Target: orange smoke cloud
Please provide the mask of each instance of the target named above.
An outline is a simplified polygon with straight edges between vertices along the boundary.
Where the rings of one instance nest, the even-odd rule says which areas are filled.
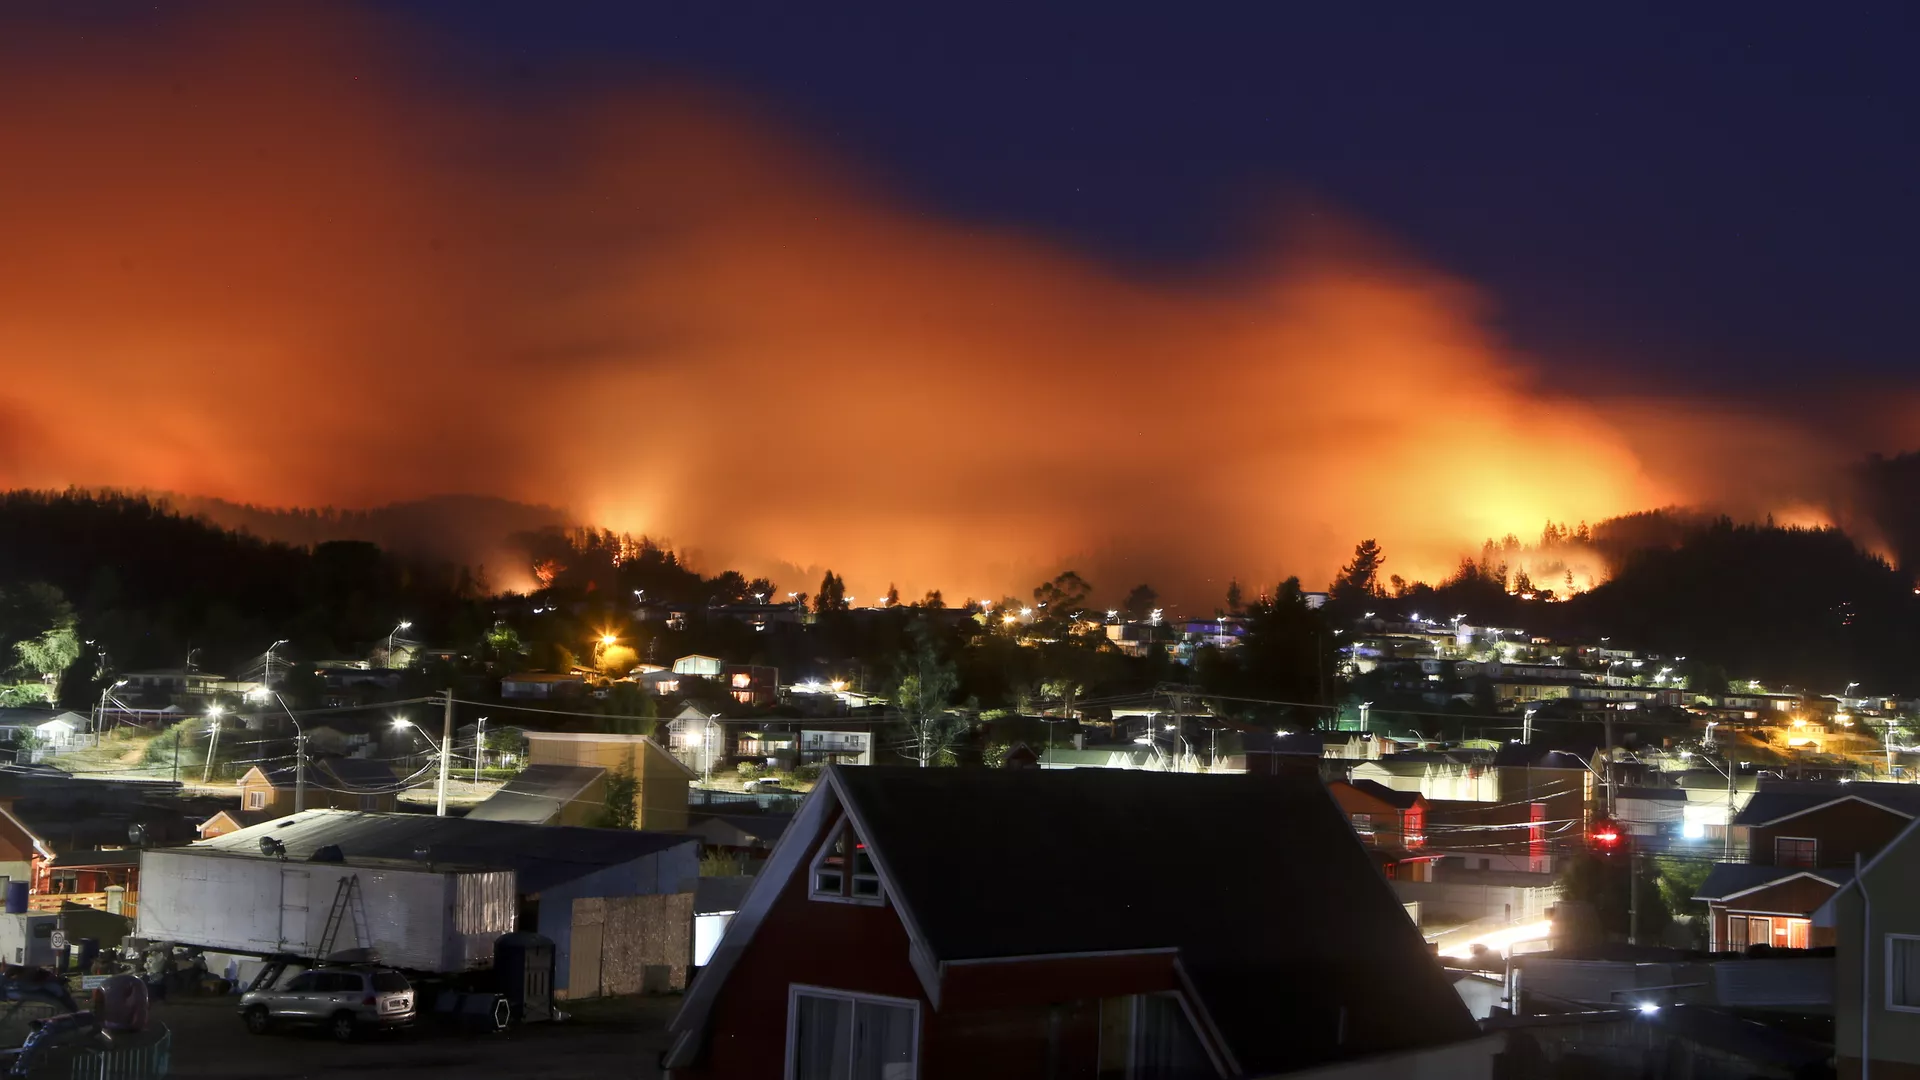
[[[552,110],[431,99],[404,82],[407,54],[390,24],[333,17],[324,22],[219,24],[123,45],[51,34],[38,53],[61,61],[0,69],[0,97],[31,106],[10,111],[0,230],[0,484],[139,486],[277,505],[362,505],[460,490],[568,506],[583,519],[671,538],[704,564],[774,572],[785,588],[811,588],[821,566],[840,569],[857,597],[886,587],[997,596],[1070,562],[1111,590],[1149,579],[1171,596],[1215,597],[1229,574],[1260,583],[1290,572],[1323,583],[1363,535],[1381,538],[1395,573],[1437,577],[1484,538],[1700,497],[1715,480],[1651,465],[1650,445],[1697,440],[1691,424],[1664,417],[1651,437],[1506,354],[1479,324],[1480,301],[1462,284],[1324,228],[1297,237],[1276,257],[1196,281],[1142,281],[1025,236],[931,221],[728,105],[656,88]]]

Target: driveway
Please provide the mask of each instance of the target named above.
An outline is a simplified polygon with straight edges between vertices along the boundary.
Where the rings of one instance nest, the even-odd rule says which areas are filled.
[[[426,1074],[471,1077],[559,1080],[617,1077],[651,1080],[658,1077],[657,1059],[668,1043],[664,1025],[679,1001],[676,997],[582,1003],[578,1018],[558,1024],[531,1025],[491,1036],[445,1031],[428,1022],[415,1031],[339,1045],[321,1034],[297,1032],[259,1036],[247,1035],[236,1013],[236,998],[173,998],[153,1005],[152,1019],[167,1024],[174,1034],[172,1076],[179,1080],[323,1078],[381,1080]]]

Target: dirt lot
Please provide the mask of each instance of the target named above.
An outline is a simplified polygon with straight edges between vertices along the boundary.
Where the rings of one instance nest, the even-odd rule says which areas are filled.
[[[414,1031],[338,1045],[319,1033],[295,1032],[258,1037],[246,1033],[236,1013],[236,998],[171,999],[154,1005],[153,1018],[168,1025],[174,1034],[173,1076],[179,1080],[328,1078],[378,1080],[426,1075],[566,1080],[609,1077],[638,1080],[658,1077],[657,1060],[667,1041],[665,1026],[679,999],[630,999],[580,1003],[575,1017],[567,1023],[529,1026],[493,1036],[450,1032],[426,1022]]]

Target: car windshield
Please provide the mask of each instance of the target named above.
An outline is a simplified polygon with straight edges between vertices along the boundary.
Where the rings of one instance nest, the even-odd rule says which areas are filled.
[[[393,992],[406,991],[410,989],[410,984],[404,976],[396,972],[381,972],[373,975],[373,989],[382,992]]]

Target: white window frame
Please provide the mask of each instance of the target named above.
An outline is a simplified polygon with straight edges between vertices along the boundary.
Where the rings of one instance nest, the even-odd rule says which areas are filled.
[[[851,852],[847,867],[843,872],[845,883],[845,894],[829,894],[818,891],[817,876],[822,864],[829,855],[843,830],[854,842],[856,848],[865,842],[844,815],[828,832],[825,840],[815,854],[809,865],[807,881],[809,899],[815,901],[880,907],[886,905],[886,887],[879,877],[877,862],[874,866],[877,894],[871,897],[854,895],[851,887],[854,876]]]
[[[265,809],[267,802],[266,793],[257,789],[247,791],[245,799],[245,809],[250,811]]]
[[[1892,977],[1895,941],[1912,941],[1920,943],[1920,935],[1889,933],[1883,935],[1884,941],[1884,962],[1881,974],[1883,989],[1884,1006],[1887,1011],[1907,1013],[1920,1013],[1920,1005],[1903,1005],[1895,1003],[1893,995],[1893,981]]]
[[[794,1054],[797,1038],[797,1000],[802,995],[895,1007],[905,1007],[911,1009],[912,1041],[912,1060],[908,1080],[917,1080],[919,1074],[921,1022],[920,1003],[917,999],[907,999],[797,983],[789,984],[783,1071],[783,1080],[794,1080],[795,1067]]]

